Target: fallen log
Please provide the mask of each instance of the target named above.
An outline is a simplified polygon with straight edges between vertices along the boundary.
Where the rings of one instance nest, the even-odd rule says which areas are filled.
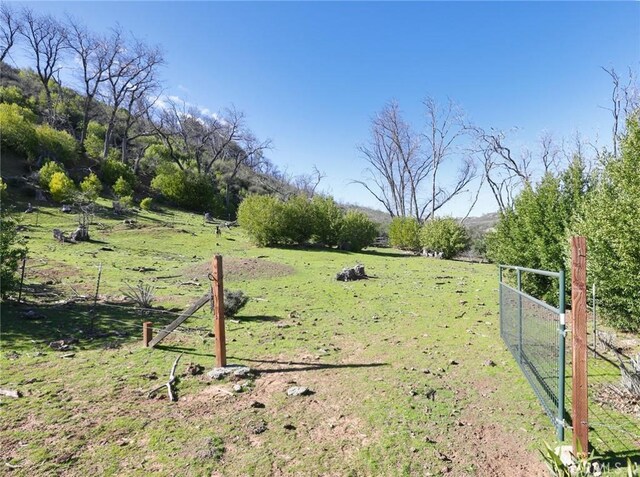
[[[170,375],[168,381],[164,384],[152,390],[148,393],[148,398],[150,398],[159,390],[166,386],[168,391],[169,401],[176,401],[175,397],[173,393],[173,385],[175,381],[175,371],[178,363],[183,353],[181,353],[176,359],[171,369]]]

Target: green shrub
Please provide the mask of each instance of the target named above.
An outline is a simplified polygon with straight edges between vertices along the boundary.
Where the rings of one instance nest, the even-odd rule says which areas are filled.
[[[147,197],[143,199],[142,199],[140,203],[140,208],[143,210],[148,211],[153,209],[153,200],[151,197]]]
[[[130,209],[133,207],[134,203],[133,197],[130,195],[127,195],[119,197],[118,201],[121,206],[126,209]]]
[[[251,195],[244,199],[240,205],[238,211],[238,222],[241,227],[246,230],[253,242],[260,246],[269,246],[278,244],[284,242],[284,208],[283,203],[274,197],[270,196],[256,195]]]
[[[349,211],[343,217],[340,229],[339,240],[341,248],[353,251],[359,251],[366,247],[371,246],[377,237],[378,232],[376,224],[369,219],[364,213],[357,211]]]
[[[15,219],[8,214],[5,207],[0,207],[0,294],[4,299],[9,292],[15,289],[18,282],[16,274],[20,260],[24,257],[27,251],[17,232],[16,223]]]
[[[99,196],[102,191],[102,185],[99,179],[96,174],[91,173],[83,179],[80,185],[82,192],[86,195],[89,200],[95,201]]]
[[[291,198],[283,204],[283,209],[282,237],[287,243],[303,244],[309,241],[313,232],[314,225],[313,220],[312,207],[308,198],[303,195],[298,195]]]
[[[587,264],[589,280],[597,284],[598,306],[612,325],[623,330],[640,331],[640,235],[640,137],[640,128],[637,117],[627,121],[627,134],[622,142],[621,157],[609,159],[596,188],[585,204],[584,213],[577,221],[575,228],[576,232],[587,237]]]
[[[103,180],[110,186],[114,186],[117,181],[122,178],[133,188],[136,183],[136,178],[132,169],[127,165],[114,158],[107,158],[101,165]]]
[[[424,248],[432,252],[442,253],[443,258],[450,258],[464,250],[468,242],[468,236],[465,228],[453,218],[438,218],[427,221],[423,226],[421,236],[421,243]]]
[[[70,199],[76,191],[74,182],[63,172],[55,172],[52,177],[49,184],[49,190],[54,201],[61,202]]]
[[[113,186],[113,190],[116,196],[120,197],[131,196],[133,192],[133,189],[131,185],[125,178],[121,176],[115,183]]]
[[[332,198],[328,197],[314,196],[311,202],[312,221],[313,225],[312,230],[312,237],[315,242],[323,244],[327,246],[334,246],[338,244],[341,224],[343,219],[344,213],[340,207],[335,202]]]
[[[221,199],[210,176],[203,175],[190,171],[184,171],[171,166],[166,166],[161,168],[159,172],[151,183],[151,187],[163,195],[166,199],[179,206],[189,209],[203,212],[208,211],[217,214],[221,214],[222,210],[222,204]]]
[[[547,174],[538,184],[526,186],[515,199],[513,207],[502,214],[493,232],[488,235],[486,241],[488,258],[497,263],[522,266],[530,268],[557,271],[564,268],[568,257],[567,240],[568,229],[577,214],[582,208],[590,186],[584,165],[580,158],[575,158],[566,170],[557,177]],[[523,289],[529,293],[557,304],[557,282],[547,277],[534,274],[524,274],[522,280]]]
[[[78,145],[76,140],[67,132],[54,129],[48,125],[40,125],[35,128],[38,145],[38,151],[41,157],[48,157],[61,162],[67,165],[70,165],[76,162],[78,158]]]
[[[3,181],[1,177],[0,178],[0,201],[5,201],[7,198],[7,184]]]
[[[0,148],[13,151],[18,154],[22,155],[29,160],[33,160],[36,156],[38,141],[34,125],[35,115],[30,111],[15,104],[0,103]]]
[[[64,173],[65,171],[63,166],[56,162],[47,160],[41,168],[38,175],[39,183],[43,188],[48,190],[52,178],[55,173]]]
[[[101,157],[103,152],[104,143],[107,127],[95,121],[89,121],[87,128],[87,132],[84,144],[85,150],[88,156],[97,159]]]
[[[0,103],[15,104],[32,112],[34,112],[35,108],[35,102],[32,97],[28,97],[24,95],[21,89],[14,85],[5,87],[0,86]]]
[[[395,217],[392,221],[389,227],[389,244],[394,247],[404,250],[409,250],[416,251],[420,250],[420,225],[415,218],[407,217]]]

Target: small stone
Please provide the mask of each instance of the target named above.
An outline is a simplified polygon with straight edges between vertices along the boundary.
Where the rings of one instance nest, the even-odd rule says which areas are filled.
[[[257,435],[263,433],[267,430],[267,423],[263,420],[258,422],[250,424],[249,428],[250,432]]]
[[[210,378],[215,379],[221,379],[232,374],[236,377],[241,378],[247,377],[251,373],[251,369],[249,367],[237,365],[229,365],[225,367],[214,368],[209,372],[207,374]]]
[[[233,387],[233,391],[236,392],[242,392],[243,390],[243,386],[239,384],[235,384]]]
[[[300,386],[292,386],[294,387],[290,387],[287,391],[287,395],[290,396],[305,396],[309,395],[314,394],[314,391],[306,387]]]
[[[495,362],[490,359],[484,362],[484,366],[494,367],[497,366]]]

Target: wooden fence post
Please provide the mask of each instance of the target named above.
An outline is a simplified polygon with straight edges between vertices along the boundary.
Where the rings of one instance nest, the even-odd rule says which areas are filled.
[[[215,255],[212,262],[213,288],[214,324],[214,329],[216,348],[216,367],[222,367],[226,366],[226,342],[224,316],[224,298],[222,255]]]
[[[573,447],[575,456],[579,452],[583,457],[589,454],[588,429],[588,393],[587,370],[587,302],[586,271],[586,238],[577,236],[571,238],[572,280],[571,290],[572,306],[572,351],[573,355],[572,364],[573,373],[572,400]]]
[[[149,342],[152,340],[153,336],[152,326],[152,322],[147,321],[143,323],[143,343],[145,347],[149,347]]]

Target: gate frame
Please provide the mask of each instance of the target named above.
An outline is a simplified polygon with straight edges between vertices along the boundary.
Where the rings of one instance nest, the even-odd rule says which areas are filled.
[[[517,289],[512,289],[519,294],[518,307],[518,331],[519,339],[517,363],[522,370],[522,297],[525,296],[534,302],[557,313],[559,317],[558,328],[558,399],[557,414],[552,421],[556,430],[556,436],[559,441],[564,441],[564,429],[566,422],[564,418],[565,412],[565,398],[566,360],[565,356],[566,352],[565,340],[566,336],[566,314],[565,291],[565,271],[554,272],[509,265],[499,264],[499,296],[500,318],[500,331],[503,338],[502,285],[509,286],[503,280],[503,270],[515,270],[517,279]],[[556,308],[522,291],[522,272],[533,273],[558,279],[559,301]],[[537,395],[536,389],[532,388]]]

